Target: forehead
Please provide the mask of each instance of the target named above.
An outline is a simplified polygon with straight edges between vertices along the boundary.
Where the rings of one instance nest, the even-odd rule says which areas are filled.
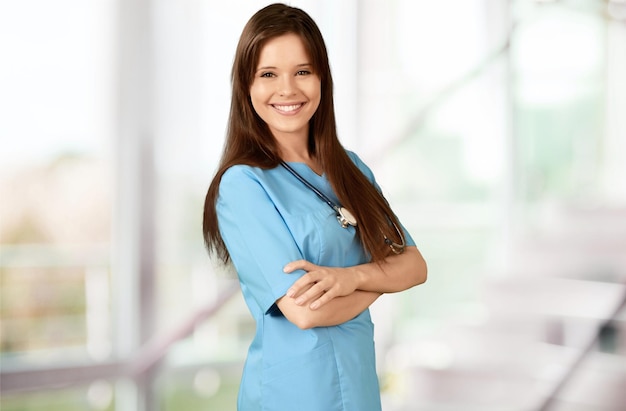
[[[310,63],[308,51],[302,39],[298,34],[291,33],[268,39],[260,50],[258,65],[259,67],[269,65],[276,67],[294,65],[306,63]]]

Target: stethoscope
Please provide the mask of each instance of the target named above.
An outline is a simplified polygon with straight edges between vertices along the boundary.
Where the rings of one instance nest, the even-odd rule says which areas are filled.
[[[282,160],[281,165],[287,170],[308,188],[312,191],[332,209],[336,212],[336,217],[342,228],[348,228],[349,226],[356,227],[357,223],[356,219],[350,211],[344,207],[333,203],[330,198],[320,191],[297,172],[290,166]],[[404,237],[395,223],[393,223],[395,229],[402,241],[402,245],[394,242],[385,236],[385,244],[387,244],[395,254],[400,254],[404,251],[405,245]]]
[[[338,221],[343,228],[350,226],[356,227],[357,223],[356,219],[349,210],[341,206],[334,204],[329,198],[310,183],[299,174],[285,162],[281,162],[281,165],[286,169],[305,185],[308,188],[314,192],[317,196],[328,204],[330,208],[334,210]]]

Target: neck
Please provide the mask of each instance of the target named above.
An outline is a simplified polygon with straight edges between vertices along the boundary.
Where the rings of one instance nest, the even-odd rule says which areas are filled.
[[[277,142],[281,159],[286,162],[306,163],[314,172],[320,175],[324,172],[316,157],[310,155],[308,145],[308,132],[303,133],[273,134]]]
[[[309,150],[300,150],[296,151],[292,150],[286,150],[281,146],[280,155],[283,161],[290,162],[302,162],[307,163],[313,160],[308,151]]]
[[[280,155],[282,160],[286,162],[290,162],[301,163],[307,164],[313,171],[319,175],[321,175],[323,172],[322,168],[317,158],[309,154],[308,147],[286,147],[279,143],[280,151]]]
[[[280,134],[275,134],[274,136],[278,144],[281,158],[285,161],[298,161],[300,162],[309,160],[308,143],[308,135],[304,134],[301,135],[291,134],[284,135]]]

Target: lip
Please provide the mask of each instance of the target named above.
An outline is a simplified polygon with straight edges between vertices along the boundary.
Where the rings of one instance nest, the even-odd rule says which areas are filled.
[[[283,103],[277,104],[279,103],[270,104],[274,110],[282,115],[294,115],[300,112],[306,103],[304,102],[294,102],[292,103]]]

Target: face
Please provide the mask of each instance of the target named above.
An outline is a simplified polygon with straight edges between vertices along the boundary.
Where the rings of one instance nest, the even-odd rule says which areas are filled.
[[[321,82],[317,74],[313,73],[313,68],[303,43],[299,36],[295,34],[288,34],[268,40],[261,51],[254,78],[250,90],[251,101],[255,111],[267,124],[270,130],[279,143],[286,142],[292,144],[296,141],[307,142],[309,122],[319,106],[321,93]]]

